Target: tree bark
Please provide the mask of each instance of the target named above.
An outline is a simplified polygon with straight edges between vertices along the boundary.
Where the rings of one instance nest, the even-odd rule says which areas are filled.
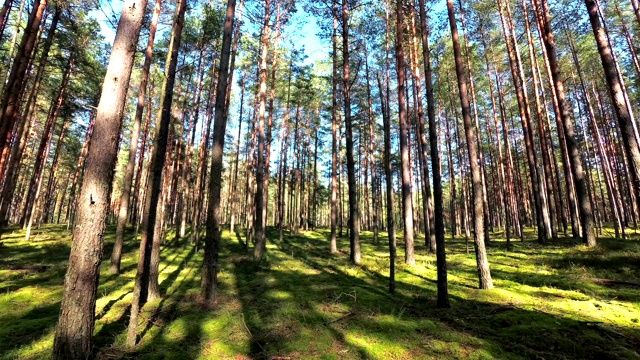
[[[53,353],[53,360],[74,359],[85,359],[91,357],[95,314],[95,305],[105,228],[108,211],[122,117],[138,38],[147,2],[146,0],[129,0],[124,4],[101,93],[92,141],[88,150],[85,173],[81,188],[69,264],[64,283],[64,289],[59,318],[55,334]]]
[[[337,112],[339,111],[338,106],[338,60],[337,45],[338,39],[337,35],[338,23],[338,0],[332,0],[333,25],[332,44],[332,142],[331,180],[331,215],[330,252],[335,255],[338,251],[337,242],[338,204],[338,120]]]
[[[476,145],[477,144],[470,112],[470,107],[467,90],[467,84],[468,80],[464,68],[454,9],[453,0],[447,0],[448,15],[451,30],[455,64],[458,81],[458,87],[466,139],[467,143],[468,153],[472,176],[473,206],[474,240],[480,289],[491,289],[493,287],[485,245],[485,240],[483,208],[483,196],[482,175],[478,160]]]
[[[146,197],[141,226],[142,230],[134,292],[131,308],[131,314],[127,332],[127,346],[132,347],[136,344],[138,315],[142,307],[147,300],[156,298],[160,295],[157,286],[157,267],[159,263],[159,244],[162,233],[162,210],[161,191],[163,183],[163,171],[165,164],[170,123],[172,118],[173,91],[185,14],[187,6],[187,0],[179,0],[176,4],[176,9],[167,58],[161,103],[156,123],[156,133],[154,138],[153,151],[149,163],[150,170],[146,186]]]
[[[162,1],[156,0],[149,31],[147,46],[145,52],[145,60],[143,65],[133,126],[130,143],[128,160],[125,171],[122,193],[120,199],[120,206],[116,229],[116,238],[111,256],[111,261],[110,272],[116,274],[120,273],[120,267],[124,237],[124,233],[128,215],[129,203],[134,172],[137,149],[140,131],[140,125],[144,110],[148,83],[153,53],[154,40]],[[141,156],[139,161],[143,161]]]
[[[207,218],[202,277],[202,296],[208,304],[214,299],[217,279],[219,247],[221,240],[220,217],[220,195],[222,187],[222,166],[224,143],[226,131],[226,124],[224,112],[229,110],[224,104],[228,87],[229,65],[231,54],[231,47],[236,1],[228,0],[223,30],[223,36],[218,79],[216,86],[216,98],[214,112],[214,124],[211,168],[209,188],[209,199],[207,207]]]
[[[74,62],[74,55],[72,54],[65,68],[63,76],[55,102],[52,103],[50,112],[45,123],[45,126],[38,149],[34,166],[34,170],[29,185],[29,190],[22,217],[21,222],[26,230],[25,240],[30,240],[31,229],[34,219],[34,213],[36,210],[40,193],[42,188],[42,182],[44,173],[44,169],[48,157],[56,121],[65,99],[65,94],[71,75]]]
[[[629,111],[626,105],[623,89],[623,85],[620,81],[610,46],[609,45],[605,31],[602,27],[598,13],[598,7],[595,0],[585,0],[590,22],[596,42],[601,61],[603,67],[608,88],[621,132],[624,148],[629,164],[629,173],[635,194],[636,203],[640,205],[640,150],[638,142],[635,135],[635,130],[636,124]]]
[[[20,99],[26,82],[25,79],[32,55],[34,51],[39,29],[42,19],[44,10],[49,2],[46,0],[35,0],[20,44],[10,72],[0,104],[0,154],[8,154],[7,149],[11,144],[13,129],[19,117]],[[0,156],[0,179],[5,177],[5,168],[6,156]]]
[[[11,9],[13,2],[13,0],[5,0],[3,5],[1,9],[0,10],[0,38],[2,38],[6,27],[7,20],[8,20]]]
[[[427,22],[427,18],[424,0],[419,0],[419,8],[422,37],[423,59],[425,71],[425,83],[427,103],[427,110],[428,126],[433,184],[433,198],[434,210],[433,214],[434,218],[431,223],[434,227],[431,237],[435,237],[437,270],[437,286],[438,290],[437,305],[440,308],[446,308],[450,307],[448,295],[447,265],[446,261],[445,240],[444,206],[441,171],[441,160],[438,142],[435,109],[435,103],[428,37]],[[434,240],[430,240],[431,245]]]
[[[349,215],[350,262],[354,264],[361,264],[360,238],[360,220],[359,205],[357,195],[356,170],[355,168],[353,130],[351,110],[351,91],[350,62],[349,35],[349,8],[347,0],[342,0],[342,38],[343,42],[342,46],[343,58],[343,99],[346,141],[347,165],[348,191]]]
[[[397,0],[396,15],[396,66],[398,82],[398,100],[400,132],[401,171],[402,193],[403,200],[402,203],[404,226],[405,256],[405,263],[408,265],[415,265],[413,218],[410,160],[409,155],[410,149],[408,144],[410,128],[407,117],[405,91],[406,83],[405,64],[404,41],[404,15],[403,0]]]
[[[0,206],[0,225],[6,224],[8,211],[10,207],[14,192],[23,152],[26,145],[30,129],[33,122],[31,117],[41,85],[45,67],[57,28],[61,13],[61,8],[57,6],[47,33],[47,37],[43,45],[38,67],[34,80],[34,84],[26,104],[24,108],[25,114],[16,132],[17,142],[11,150],[7,164],[7,169],[0,199],[2,203]]]
[[[580,154],[575,137],[573,123],[570,115],[571,107],[566,98],[564,87],[564,83],[561,76],[560,67],[558,63],[555,44],[555,39],[551,27],[551,18],[548,5],[547,0],[533,0],[536,14],[536,19],[539,23],[542,31],[542,37],[547,51],[547,55],[551,69],[553,80],[561,116],[560,119],[562,123],[565,134],[565,138],[578,202],[581,220],[583,242],[588,246],[592,247],[596,245],[596,237],[594,229],[594,222],[585,175]]]
[[[255,204],[256,213],[255,220],[255,227],[256,245],[254,251],[254,255],[255,259],[261,260],[264,256],[266,249],[266,244],[265,227],[263,214],[264,202],[265,152],[265,122],[266,102],[267,80],[267,65],[269,45],[270,29],[270,12],[271,0],[265,0],[264,4],[265,8],[265,12],[263,21],[261,51],[259,70],[259,77],[260,81],[258,97],[259,103],[257,134],[257,151],[256,183]]]

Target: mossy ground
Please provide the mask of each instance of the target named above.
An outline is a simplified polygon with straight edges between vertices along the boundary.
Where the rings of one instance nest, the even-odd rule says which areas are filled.
[[[403,247],[399,244],[397,293],[388,295],[388,253],[384,233],[378,246],[372,243],[372,234],[365,232],[362,238],[363,262],[360,267],[348,264],[348,239],[340,239],[339,246],[344,252],[334,256],[328,255],[328,231],[320,230],[269,242],[267,260],[256,264],[241,242],[241,235],[226,232],[222,246],[220,284],[216,305],[206,309],[198,301],[202,255],[186,240],[175,240],[171,233],[163,246],[160,281],[164,297],[145,306],[140,327],[139,344],[134,352],[124,351],[124,340],[135,273],[137,242],[128,241],[120,275],[108,274],[108,263],[103,263],[96,311],[95,352],[100,359],[136,358],[153,359],[460,359],[640,359],[640,262],[640,240],[600,239],[597,249],[589,249],[572,240],[559,240],[542,246],[532,240],[514,243],[513,251],[506,251],[505,242],[496,239],[488,247],[495,290],[478,291],[473,248],[467,253],[463,239],[447,239],[451,309],[436,309],[435,258],[419,245],[416,267],[402,265]],[[64,226],[43,226],[29,243],[24,241],[22,230],[3,234],[0,252],[0,359],[40,359],[49,357],[58,313],[71,238]],[[110,229],[104,254],[110,254],[114,229]],[[13,269],[17,266],[43,265],[47,268]],[[278,238],[276,229],[268,232],[270,240]]]

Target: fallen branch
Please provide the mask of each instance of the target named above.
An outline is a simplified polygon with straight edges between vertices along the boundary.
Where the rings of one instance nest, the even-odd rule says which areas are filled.
[[[607,286],[618,285],[623,286],[640,287],[640,283],[631,282],[627,281],[615,280],[596,278],[591,278],[590,280],[595,283],[598,284]]]
[[[324,325],[327,325],[338,322],[342,320],[346,319],[355,315],[355,313],[351,312],[348,313],[340,317],[330,321],[324,323]]]
[[[261,344],[255,338],[247,326],[245,322],[244,315],[244,313],[241,313],[242,317],[242,321],[245,328],[253,341],[262,349],[265,354],[267,354],[267,352]]]
[[[43,272],[47,270],[50,266],[46,265],[13,265],[9,267],[9,270],[24,271],[32,271]]]

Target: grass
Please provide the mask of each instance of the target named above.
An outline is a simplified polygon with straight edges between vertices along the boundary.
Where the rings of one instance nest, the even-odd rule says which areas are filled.
[[[380,245],[372,245],[372,234],[365,232],[362,238],[363,262],[360,267],[348,264],[348,241],[340,238],[339,248],[346,252],[330,257],[327,231],[320,230],[269,242],[267,260],[256,264],[237,237],[225,231],[221,257],[220,285],[215,306],[206,309],[198,301],[202,254],[170,233],[163,247],[160,280],[164,298],[144,306],[139,344],[134,352],[125,351],[124,342],[136,264],[137,242],[128,241],[120,275],[111,275],[103,263],[96,312],[95,349],[98,359],[303,359],[460,359],[640,359],[640,272],[640,240],[600,239],[598,247],[590,250],[571,240],[561,240],[542,245],[532,241],[516,242],[509,252],[497,233],[488,250],[496,290],[478,291],[473,249],[467,254],[464,239],[448,239],[449,287],[452,309],[435,309],[435,257],[419,246],[416,267],[402,265],[403,247],[399,247],[397,294],[387,294],[388,259],[386,238],[381,237]],[[30,243],[23,240],[24,233],[16,229],[3,235],[0,258],[0,359],[42,359],[50,356],[71,238],[63,226],[43,226]],[[105,254],[109,254],[114,238],[111,228],[106,239]],[[277,231],[269,230],[269,239],[278,239]],[[14,269],[18,264],[29,269]]]

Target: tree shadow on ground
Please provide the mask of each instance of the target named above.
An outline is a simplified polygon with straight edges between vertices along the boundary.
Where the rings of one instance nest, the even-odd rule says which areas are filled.
[[[384,357],[384,350],[379,350],[375,343],[401,344],[403,339],[421,337],[425,344],[425,349],[404,349],[408,357],[457,357],[461,354],[477,351],[493,358],[549,358],[608,359],[635,356],[640,345],[639,336],[633,329],[601,324],[587,320],[581,321],[521,307],[511,303],[503,304],[451,295],[453,309],[446,310],[436,309],[433,279],[421,286],[416,294],[416,285],[399,279],[397,294],[386,294],[386,277],[364,266],[355,267],[348,264],[345,257],[330,256],[326,248],[326,242],[317,238],[298,235],[277,243],[278,250],[271,250],[268,262],[257,263],[245,256],[235,260],[233,270],[247,326],[252,334],[251,359],[265,359],[276,356],[291,356],[295,358],[299,353],[298,342],[311,339],[303,333],[309,329],[319,341],[307,344],[309,357],[319,356],[315,347],[322,347],[322,339],[327,336],[333,339],[333,346],[344,347],[358,358]],[[289,268],[283,259],[290,254],[312,271],[301,271]],[[362,346],[362,338],[369,340],[369,346]],[[478,290],[465,290],[474,293],[482,293]],[[549,334],[563,334],[550,338]],[[438,345],[449,344],[449,348]]]
[[[104,358],[174,358],[185,359],[225,357],[210,349],[223,342],[228,353],[253,359],[298,358],[368,359],[373,358],[463,358],[467,357],[513,359],[547,358],[590,359],[639,358],[640,336],[637,329],[593,321],[589,316],[559,315],[536,310],[506,297],[504,289],[485,291],[471,289],[465,279],[475,278],[475,268],[468,261],[472,256],[463,254],[464,241],[453,241],[451,246],[455,255],[450,263],[457,276],[450,279],[452,309],[435,309],[435,280],[419,270],[434,265],[434,256],[422,257],[417,267],[407,267],[398,259],[397,292],[391,296],[387,291],[385,236],[381,233],[379,246],[363,238],[363,266],[349,265],[347,254],[330,255],[325,231],[301,233],[270,244],[266,261],[256,262],[248,254],[245,246],[231,235],[223,239],[218,299],[214,307],[204,307],[197,300],[202,254],[180,242],[167,242],[163,247],[161,287],[164,297],[143,308],[140,342],[134,352],[126,352],[122,347],[129,309],[127,301],[132,279],[131,275],[101,278],[100,295],[113,294],[98,313],[100,326],[95,337],[96,353]],[[513,272],[494,268],[494,276],[498,281],[519,280],[540,288],[551,279],[559,280],[566,269],[573,270],[580,260],[580,270],[590,264],[594,276],[610,279],[618,268],[635,277],[638,269],[624,270],[635,263],[635,257],[640,251],[617,241],[602,241],[602,248],[585,253],[566,244],[552,244],[545,248],[531,242],[517,243],[516,253],[491,253],[497,264],[516,266],[521,257],[530,257],[529,264],[538,260],[537,250],[545,251],[545,266],[559,269],[559,275],[540,275],[528,267]],[[18,334],[16,346],[28,345],[49,333],[57,320],[60,290],[54,290],[51,299],[23,312],[4,312],[0,317],[2,323],[23,325],[24,331]],[[0,342],[14,341],[12,334],[0,328]],[[278,239],[278,229],[270,228],[266,234],[271,239]],[[609,255],[624,265],[608,264],[603,255]],[[349,247],[346,239],[338,239],[341,250]],[[7,356],[9,349],[0,348],[0,357]],[[44,280],[52,286],[61,279]],[[501,251],[499,243],[492,251]],[[603,289],[595,289],[596,294],[602,294]]]

